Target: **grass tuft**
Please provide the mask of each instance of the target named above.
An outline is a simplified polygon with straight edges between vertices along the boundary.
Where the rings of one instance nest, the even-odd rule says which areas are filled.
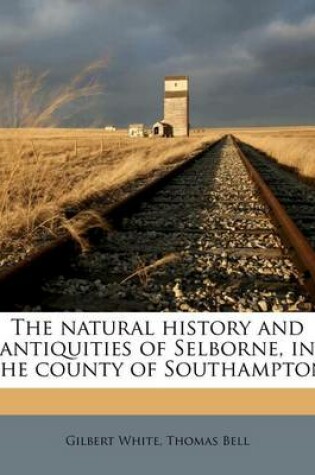
[[[63,219],[61,225],[79,245],[82,252],[87,252],[90,248],[89,241],[86,236],[89,231],[96,228],[102,229],[104,231],[111,231],[111,226],[100,214],[93,210],[85,210],[87,211],[82,211],[69,220]]]
[[[150,264],[146,265],[144,263],[140,263],[140,265],[136,271],[121,281],[120,284],[122,284],[134,278],[134,277],[138,277],[143,285],[147,285],[149,279],[149,275],[156,270],[161,267],[179,260],[180,259],[180,255],[176,253],[171,253],[163,257]]]

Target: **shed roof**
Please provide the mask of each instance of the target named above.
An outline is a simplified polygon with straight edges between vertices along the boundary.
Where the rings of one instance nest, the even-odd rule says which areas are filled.
[[[171,127],[171,125],[167,122],[163,120],[159,121],[157,121],[154,125],[153,123],[153,127],[159,126],[159,125]]]

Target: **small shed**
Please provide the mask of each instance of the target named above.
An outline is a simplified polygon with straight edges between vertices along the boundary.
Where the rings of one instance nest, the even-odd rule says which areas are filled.
[[[104,132],[114,132],[116,131],[116,127],[112,125],[107,125],[109,126],[105,126],[104,130],[106,131]]]
[[[144,137],[145,135],[145,125],[143,124],[130,124],[128,133],[129,137],[137,138],[138,137]]]
[[[155,137],[172,137],[173,135],[173,130],[172,126],[163,120],[155,123],[152,128],[152,136]]]

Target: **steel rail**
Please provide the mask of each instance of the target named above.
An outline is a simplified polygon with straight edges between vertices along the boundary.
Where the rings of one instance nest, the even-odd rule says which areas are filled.
[[[301,273],[302,278],[302,282],[314,301],[315,301],[315,252],[308,240],[302,233],[292,219],[287,213],[284,207],[273,193],[259,173],[248,159],[240,147],[240,142],[236,137],[231,136],[234,144],[251,178],[259,189],[262,196],[270,208],[280,232],[291,248],[290,250]]]

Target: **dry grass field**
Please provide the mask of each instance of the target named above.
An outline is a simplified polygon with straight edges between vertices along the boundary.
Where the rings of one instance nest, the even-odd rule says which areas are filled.
[[[315,127],[305,127],[287,127],[240,129],[229,130],[229,133],[232,133],[240,139],[262,150],[276,159],[279,163],[290,167],[300,174],[302,177],[315,179]]]
[[[140,176],[147,175],[164,165],[178,160],[201,148],[203,144],[217,138],[217,132],[188,139],[130,139],[125,131],[118,131],[114,133],[107,133],[100,129],[0,129],[0,174],[1,178],[0,199],[0,247],[2,256],[14,252],[29,252],[49,237],[54,237],[65,229],[75,231],[74,224],[65,219],[64,214],[65,207],[76,204],[97,194],[108,193],[135,179]]]

